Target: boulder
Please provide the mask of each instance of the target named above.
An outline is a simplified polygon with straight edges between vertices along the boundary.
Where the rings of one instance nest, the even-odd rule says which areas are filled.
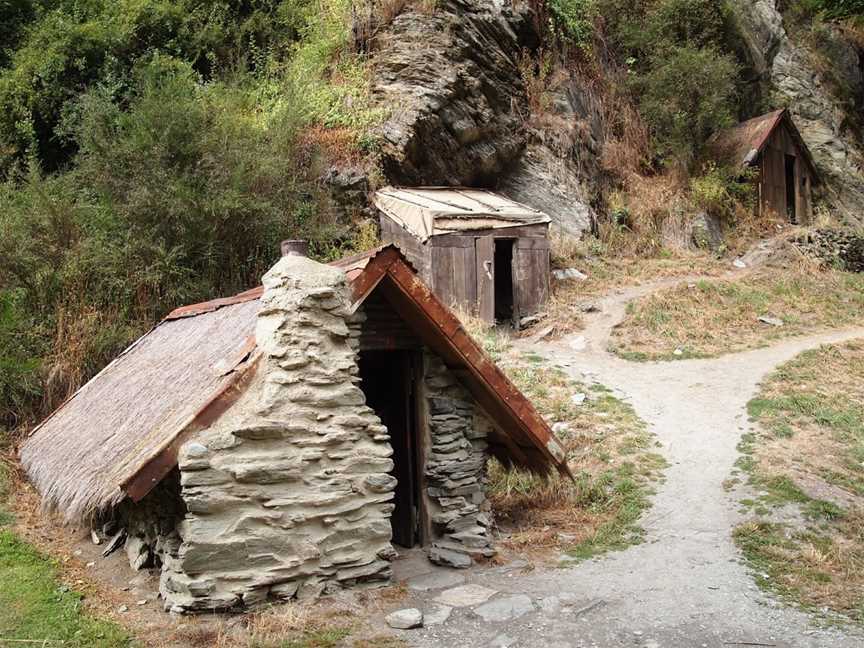
[[[415,608],[405,608],[407,609],[398,610],[386,616],[385,619],[387,623],[391,628],[400,629],[411,629],[423,626],[423,613],[419,610]]]
[[[719,219],[710,215],[706,211],[701,211],[693,217],[690,223],[690,238],[692,243],[696,248],[715,251],[719,249],[724,243],[722,225]]]

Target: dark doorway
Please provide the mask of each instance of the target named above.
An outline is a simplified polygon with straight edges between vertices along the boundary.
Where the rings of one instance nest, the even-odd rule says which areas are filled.
[[[392,537],[395,544],[406,547],[413,547],[418,541],[419,514],[418,489],[418,458],[414,380],[415,354],[409,351],[361,351],[359,361],[360,386],[365,395],[367,404],[381,420],[388,430],[393,453],[394,468],[391,474],[398,480],[395,495],[395,508],[391,516]]]
[[[798,223],[796,207],[796,176],[795,172],[796,156],[786,154],[785,157],[785,176],[786,204],[787,216],[790,222],[794,224]]]
[[[500,323],[512,322],[514,318],[513,269],[513,249],[514,241],[510,239],[496,239],[494,253],[494,316],[496,321]]]

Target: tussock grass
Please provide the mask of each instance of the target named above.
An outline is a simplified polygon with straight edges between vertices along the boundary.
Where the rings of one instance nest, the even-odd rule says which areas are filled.
[[[194,632],[187,634],[186,639],[193,646],[220,648],[334,648],[353,632],[353,624],[350,617],[357,612],[346,608],[296,603],[270,607],[232,619],[221,619],[216,623],[201,626]]]
[[[860,623],[864,622],[864,427],[864,340],[840,345],[829,345],[804,353],[777,369],[764,383],[757,397],[748,404],[749,415],[761,424],[756,433],[745,435],[740,446],[743,455],[738,464],[747,474],[751,485],[760,491],[759,499],[742,501],[743,505],[753,509],[753,519],[735,529],[733,537],[756,574],[757,584],[805,608],[833,611]]]
[[[626,319],[613,332],[611,350],[623,357],[635,360],[668,360],[692,357],[711,357],[758,347],[781,338],[860,323],[861,314],[864,310],[864,276],[803,265],[792,269],[764,269],[736,280],[704,280],[657,293],[629,304]],[[758,321],[761,315],[781,319],[784,325],[779,327]]]
[[[578,384],[561,371],[547,367],[535,357],[511,355],[501,364],[513,381],[532,401],[547,421],[564,423],[567,427],[557,433],[567,452],[568,463],[575,477],[572,481],[557,474],[545,478],[517,469],[508,469],[494,461],[490,469],[490,496],[497,518],[513,532],[505,544],[521,550],[561,548],[576,559],[584,559],[610,550],[621,549],[642,539],[642,531],[638,524],[639,516],[649,505],[652,483],[660,478],[666,462],[653,451],[654,442],[645,425],[629,405],[616,398],[602,386]],[[586,393],[586,400],[578,405],[573,402],[572,395]]]

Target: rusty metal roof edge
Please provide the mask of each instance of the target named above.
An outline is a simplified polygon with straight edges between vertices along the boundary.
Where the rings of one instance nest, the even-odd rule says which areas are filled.
[[[146,457],[128,478],[117,486],[135,501],[139,501],[157,485],[168,471],[150,483],[140,485],[140,491],[135,483],[148,468],[160,459],[176,442],[183,434],[195,429],[204,429],[199,424],[206,419],[210,425],[232,406],[244,392],[263,353],[257,348],[253,337],[244,344],[245,354],[230,371],[222,375],[229,378],[215,390],[200,408],[178,427],[150,456]],[[209,414],[215,414],[211,419],[207,418]]]
[[[167,314],[160,323],[210,313],[222,308],[260,299],[264,291],[263,286],[257,286],[232,296],[224,297],[182,306],[174,309]],[[396,244],[388,243],[357,254],[341,258],[327,264],[341,269],[350,270],[352,265],[365,259],[369,261],[388,248],[394,248],[398,250],[409,267],[416,272],[416,268],[401,252]]]
[[[552,430],[530,401],[510,380],[467,331],[461,321],[429,290],[428,296],[429,300],[435,302],[451,321],[441,322],[431,314],[421,300],[415,298],[410,292],[410,288],[401,283],[390,267],[384,271],[400,288],[436,325],[441,334],[461,356],[467,367],[471,367],[495,395],[497,399],[510,413],[513,418],[522,424],[538,450],[549,457],[560,472],[571,477],[572,473],[566,463],[566,453]],[[533,422],[525,420],[498,386],[494,385],[497,380],[514,395],[521,400],[534,415],[548,437],[546,442],[534,433]],[[484,368],[471,360],[469,350],[465,348],[454,339],[460,332],[473,352],[485,359],[494,376],[488,376]],[[454,326],[454,334],[448,334],[445,328],[446,322]],[[400,252],[397,264],[404,259]]]

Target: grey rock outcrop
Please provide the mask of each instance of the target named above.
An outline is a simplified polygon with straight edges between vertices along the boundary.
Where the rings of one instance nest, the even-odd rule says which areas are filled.
[[[381,130],[383,171],[392,184],[413,185],[483,186],[496,189],[516,200],[549,213],[554,227],[576,237],[591,226],[594,216],[589,204],[584,170],[571,150],[570,133],[582,125],[591,108],[574,93],[562,92],[555,97],[554,110],[563,116],[556,138],[527,124],[530,113],[520,62],[526,51],[535,48],[538,38],[533,25],[534,18],[527,3],[501,3],[494,0],[442,0],[432,13],[408,10],[397,16],[379,38],[373,56],[374,92],[381,105],[391,112]]]
[[[806,47],[790,38],[776,0],[733,0],[732,5],[739,31],[743,36],[751,64],[760,82],[768,87],[771,105],[788,107],[803,138],[812,152],[820,171],[827,181],[829,202],[844,220],[858,224],[864,223],[864,144],[847,125],[849,115],[815,65],[813,55]],[[833,37],[832,67],[853,94],[864,99],[864,69],[861,62],[861,53],[833,27]]]
[[[690,222],[689,226],[691,243],[698,249],[717,250],[724,244],[723,228],[720,220],[703,211],[696,214]]]
[[[400,14],[380,37],[374,57],[375,67],[374,90],[378,100],[392,112],[382,130],[384,144],[382,161],[387,178],[398,184],[470,185],[497,174],[519,156],[525,144],[521,129],[521,116],[526,110],[526,97],[517,66],[517,58],[523,45],[514,24],[528,18],[490,0],[445,0],[437,4],[435,12],[406,11]]]

